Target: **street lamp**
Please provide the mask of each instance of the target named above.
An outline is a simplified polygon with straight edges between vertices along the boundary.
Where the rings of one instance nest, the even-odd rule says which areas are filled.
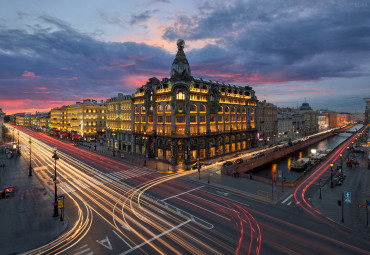
[[[320,194],[319,198],[322,199],[322,195],[321,190],[322,186],[321,185],[321,177],[319,180],[319,184]]]
[[[333,171],[332,166],[333,168],[333,163],[330,164],[331,170],[331,187],[332,189],[334,185],[333,184]]]
[[[59,216],[58,213],[58,209],[57,192],[57,176],[56,167],[56,163],[59,158],[57,154],[57,150],[58,149],[54,148],[55,149],[54,154],[52,157],[55,161],[55,170],[54,177],[53,181],[54,179],[55,189],[55,195],[54,208],[54,212],[53,217],[57,217]]]
[[[30,144],[29,151],[30,151],[29,158],[30,158],[29,161],[29,175],[27,176],[32,176],[32,172],[31,159],[31,154],[32,156],[31,152],[32,154],[31,149],[31,145],[32,141],[31,140],[31,136],[29,139],[29,146]]]
[[[17,145],[18,143],[17,148],[17,152],[19,155],[20,150],[19,145],[19,129],[18,131],[18,136]]]
[[[342,162],[343,164],[342,158],[342,154],[340,154],[341,170],[342,173],[343,171],[342,164],[343,166]]]

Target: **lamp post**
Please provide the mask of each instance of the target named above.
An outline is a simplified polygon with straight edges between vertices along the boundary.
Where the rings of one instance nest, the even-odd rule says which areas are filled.
[[[321,188],[322,188],[321,183],[321,177],[319,180],[319,185],[320,193],[319,198],[322,199],[322,195]]]
[[[19,145],[19,131],[18,129],[18,133],[17,144],[17,152],[19,155],[20,150]]]
[[[57,176],[56,167],[56,163],[59,158],[57,154],[57,150],[55,147],[54,155],[52,157],[55,161],[55,166],[54,170],[55,170],[54,176],[55,192],[54,210],[54,212],[53,217],[57,217],[59,216],[58,213],[58,209],[57,192]]]
[[[31,145],[32,141],[31,140],[31,136],[29,139],[29,146],[30,144],[29,151],[30,151],[29,158],[30,158],[29,161],[29,175],[27,176],[32,176],[32,172],[31,159],[32,154],[30,153],[32,153],[31,149]]]
[[[334,185],[333,184],[333,171],[332,166],[333,168],[333,163],[330,164],[331,170],[331,187],[332,189]]]
[[[343,171],[343,166],[342,168],[343,163],[342,165],[343,162],[342,159],[342,154],[340,154],[341,170],[342,173]]]

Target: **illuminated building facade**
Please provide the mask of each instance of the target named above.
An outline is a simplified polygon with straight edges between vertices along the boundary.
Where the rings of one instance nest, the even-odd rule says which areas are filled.
[[[99,102],[95,100],[87,99],[77,103],[69,106],[65,106],[58,108],[51,109],[50,115],[51,121],[51,128],[55,128],[60,130],[78,134],[84,137],[91,138],[101,137],[105,135],[106,119],[106,106],[103,102]]]
[[[62,106],[62,107],[50,109],[50,125],[51,129],[66,130],[67,130],[67,110],[68,106]]]
[[[106,103],[107,112],[106,117],[106,132],[107,144],[110,148],[121,151],[128,152],[132,152],[132,96],[119,93],[117,97],[113,97],[107,100]]]
[[[27,127],[31,127],[32,123],[32,117],[30,113],[19,113],[15,114],[15,125]]]
[[[175,164],[187,164],[198,159],[202,160],[221,155],[250,148],[255,146],[257,134],[255,119],[257,100],[254,90],[248,86],[243,87],[191,76],[190,66],[183,50],[184,46],[184,40],[177,40],[178,51],[172,65],[170,80],[164,77],[161,81],[156,78],[152,78],[133,95],[133,123],[134,127],[133,151],[148,157],[157,157]]]
[[[38,128],[44,128],[48,129],[49,128],[50,116],[50,112],[37,112],[31,116],[31,122],[33,127]]]

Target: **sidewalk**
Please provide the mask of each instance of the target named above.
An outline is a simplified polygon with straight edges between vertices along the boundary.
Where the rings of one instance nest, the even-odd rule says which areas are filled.
[[[5,154],[0,154],[0,164],[5,163],[5,168],[0,168],[0,188],[9,185],[15,185],[18,191],[12,196],[4,199],[0,199],[0,254],[14,254],[27,251],[31,249],[36,248],[51,241],[61,234],[67,226],[67,221],[60,222],[58,218],[52,218],[53,208],[51,204],[53,201],[35,175],[31,177],[28,176],[28,164],[22,156],[16,156],[10,159],[5,159]]]
[[[368,163],[368,153],[363,154],[355,153],[356,159],[360,162],[359,166],[353,168],[349,167],[343,161],[343,170],[346,175],[346,178],[341,186],[330,187],[330,181],[326,185],[322,187],[322,199],[319,198],[319,190],[313,193],[312,196],[311,202],[314,207],[324,215],[339,223],[356,230],[362,231],[370,234],[370,225],[366,228],[366,210],[370,209],[357,207],[359,204],[364,205],[366,204],[366,200],[370,201],[370,170],[367,169]],[[344,223],[342,223],[342,207],[337,205],[337,201],[342,199],[342,192],[351,192],[351,203],[344,202]]]
[[[110,157],[117,159],[120,159],[129,163],[134,164],[140,166],[144,166],[144,162],[145,156],[140,154],[134,153],[123,152],[124,156],[124,159],[121,159],[121,152],[115,150],[114,157],[112,149],[104,145],[100,145],[100,143],[90,142],[80,142],[77,147],[95,152],[95,153]],[[185,171],[187,167],[189,171],[195,162],[187,165],[172,165],[165,161],[159,160],[152,158],[147,158],[146,161],[145,166],[161,173],[171,173]],[[263,148],[251,148],[251,149],[240,152],[231,153],[226,155],[221,156],[207,160],[201,160],[201,162],[208,163],[213,163],[217,162],[221,160],[221,158],[226,161],[230,160],[233,161],[239,157],[235,157],[235,153],[243,154],[250,153],[259,150]],[[69,140],[63,139],[63,142],[69,143]],[[96,144],[96,149],[94,148]]]

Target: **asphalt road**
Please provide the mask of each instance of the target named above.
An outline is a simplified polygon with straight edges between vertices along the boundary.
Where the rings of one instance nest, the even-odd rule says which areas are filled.
[[[66,214],[70,224],[68,231],[54,242],[29,253],[78,254],[208,254],[370,254],[370,237],[353,231],[331,221],[305,204],[302,194],[315,187],[311,184],[302,184],[284,204],[280,203],[275,206],[269,205],[241,196],[225,193],[216,189],[188,182],[186,176],[197,173],[191,171],[168,175],[159,174],[149,170],[89,152],[63,143],[45,135],[20,128],[21,136],[22,150],[27,151],[29,137],[26,133],[32,136],[32,160],[35,171],[53,195],[54,190],[51,176],[54,171],[54,162],[51,158],[54,146],[58,148],[59,159],[57,165],[59,188],[66,197]],[[285,206],[292,202],[295,206]]]

